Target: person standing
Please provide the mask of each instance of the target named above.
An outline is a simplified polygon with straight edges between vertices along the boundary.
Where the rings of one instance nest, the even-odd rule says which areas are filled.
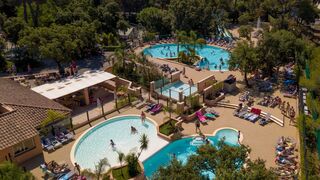
[[[201,132],[200,127],[200,123],[197,119],[195,123],[196,129],[196,133]]]
[[[286,112],[285,112],[290,118],[290,107],[291,107],[288,101],[287,103]]]
[[[146,116],[144,112],[142,110],[141,115],[141,122],[144,123],[145,121]]]
[[[242,131],[238,130],[238,143],[241,144],[240,142],[241,132]]]
[[[76,171],[77,169],[79,176],[81,173],[80,165],[79,164],[75,162],[75,164],[74,164]]]

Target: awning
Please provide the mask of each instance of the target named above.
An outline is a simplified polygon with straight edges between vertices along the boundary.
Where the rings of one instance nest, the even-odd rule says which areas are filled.
[[[111,79],[115,78],[116,76],[110,73],[102,71],[94,70],[92,71],[87,71],[82,74],[70,77],[51,83],[43,84],[43,85],[32,88],[32,90],[48,98],[49,99],[56,99],[73,93],[78,91],[95,85]]]

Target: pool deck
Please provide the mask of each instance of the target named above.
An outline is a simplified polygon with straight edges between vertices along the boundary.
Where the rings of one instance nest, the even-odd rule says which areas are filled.
[[[285,124],[283,128],[274,123],[269,124],[263,127],[257,123],[253,123],[233,116],[233,109],[218,107],[214,108],[221,114],[216,120],[210,121],[206,124],[201,126],[201,131],[205,134],[213,134],[218,128],[229,127],[242,131],[243,139],[242,143],[249,146],[252,150],[250,154],[250,159],[255,159],[260,158],[266,160],[266,165],[269,167],[275,167],[275,146],[278,140],[281,136],[292,137],[298,142],[299,140],[299,135],[297,129],[294,125],[289,125],[289,119],[283,116],[278,108],[270,108],[257,105],[257,102],[263,97],[259,96],[255,96],[255,102],[254,106],[262,109],[263,111],[268,112],[280,119],[284,118]],[[236,71],[228,71],[224,72],[203,70],[201,72],[184,65],[169,61],[150,58],[149,60],[162,64],[168,64],[172,67],[175,67],[181,70],[185,66],[187,78],[181,76],[181,80],[186,83],[187,83],[190,77],[195,82],[199,81],[213,74],[214,74],[217,80],[224,80],[228,75],[232,74],[237,77],[237,86],[240,92],[244,91],[245,89],[241,73]],[[75,141],[74,141],[51,153],[44,152],[44,157],[36,157],[23,165],[29,170],[40,180],[43,174],[38,166],[45,160],[47,162],[54,160],[59,163],[60,162],[68,163],[73,171],[73,166],[70,159],[70,152]],[[119,115],[136,114],[140,114],[142,111],[135,108],[128,107],[108,115],[106,119]],[[183,130],[182,133],[187,136],[195,134],[195,124],[193,120],[192,122],[182,123]],[[163,123],[166,116],[169,116],[161,112],[156,115],[152,115],[146,113],[147,116],[157,122],[159,125]],[[290,98],[284,98],[280,93],[278,89],[270,95],[280,97],[291,104],[297,110],[297,100]],[[226,96],[226,98],[230,103],[239,104],[239,93],[234,93],[236,94]],[[83,134],[90,126],[88,125],[76,130],[75,138],[77,138]],[[92,123],[94,125],[106,120],[102,118]],[[138,48],[137,52],[141,51],[144,48]],[[147,156],[153,153],[148,153],[141,156]],[[144,96],[148,97],[145,93]]]

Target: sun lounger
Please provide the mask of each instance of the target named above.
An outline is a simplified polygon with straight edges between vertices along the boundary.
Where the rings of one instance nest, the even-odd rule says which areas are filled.
[[[148,112],[150,111],[158,105],[159,104],[154,104],[150,103],[152,104],[148,104],[145,111]]]
[[[206,111],[207,112],[215,115],[216,117],[219,116],[219,112],[216,111],[212,108],[207,108]]]
[[[50,152],[55,150],[54,147],[49,140],[50,139],[46,139],[42,138],[41,139],[42,148],[47,151]]]
[[[208,112],[203,115],[208,118],[215,119],[216,117],[214,114],[210,113],[208,113]]]
[[[55,149],[57,149],[61,147],[62,147],[62,143],[59,142],[56,138],[53,137],[47,138],[51,143],[53,147],[54,146]]]
[[[241,118],[247,113],[248,113],[248,106],[246,106],[242,108],[239,113],[238,113],[235,115]]]
[[[244,119],[248,119],[255,114],[256,108],[251,108],[250,112],[246,113],[243,117]]]
[[[207,122],[207,118],[199,111],[198,112],[197,110],[196,115],[201,123],[206,123]]]
[[[60,133],[59,135],[55,137],[57,140],[63,144],[66,144],[67,143],[69,139],[66,137],[65,136],[63,133]]]
[[[271,116],[271,114],[269,113],[264,117],[266,118],[261,119],[259,122],[260,125],[263,126],[269,123]]]
[[[162,105],[161,104],[157,104],[159,105],[151,110],[151,114],[155,114],[161,111],[162,109]]]
[[[255,114],[251,116],[247,119],[252,122],[253,122],[253,123],[257,121],[260,116],[261,112],[261,110],[260,109],[256,109],[254,113]]]

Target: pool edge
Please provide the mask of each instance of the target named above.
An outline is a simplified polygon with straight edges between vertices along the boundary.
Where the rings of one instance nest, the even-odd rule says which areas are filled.
[[[79,142],[88,132],[101,124],[113,119],[118,118],[129,116],[133,116],[140,117],[140,115],[136,114],[128,114],[124,115],[120,115],[109,118],[91,127],[83,132],[76,140],[73,145],[69,155],[70,159],[71,162],[74,167],[75,165],[75,151],[77,146]],[[157,127],[158,127],[158,123],[152,119],[148,117],[146,117],[148,121],[149,120],[152,123]],[[81,170],[85,170],[84,169],[80,167]],[[113,167],[108,168],[110,169]],[[150,156],[152,156],[151,154]]]

